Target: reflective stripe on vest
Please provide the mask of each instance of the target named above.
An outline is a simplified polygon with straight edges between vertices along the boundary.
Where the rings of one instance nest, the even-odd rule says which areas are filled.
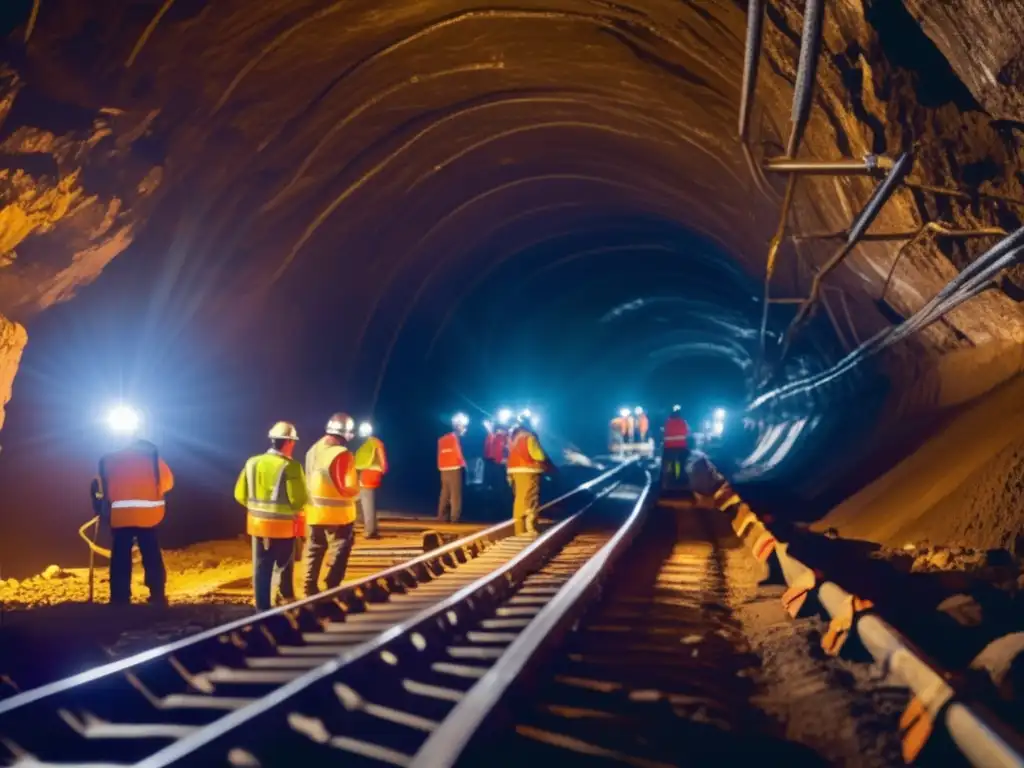
[[[306,460],[307,487],[309,499],[306,511],[306,523],[312,525],[344,525],[355,522],[355,500],[342,496],[331,475],[331,468],[337,457],[348,452],[344,446],[326,444],[326,438],[322,438],[307,451]]]
[[[161,500],[157,501],[147,500],[131,499],[112,502],[110,505],[112,509],[125,508],[148,508],[163,507],[166,501]]]
[[[529,441],[532,435],[525,431],[520,431],[513,440],[510,448],[507,469],[507,473],[542,473],[544,469],[544,463],[534,459],[529,450]]]
[[[664,445],[667,447],[686,447],[688,443],[689,430],[688,426],[684,420],[679,418],[670,418],[666,423],[664,433]]]
[[[102,457],[99,463],[98,491],[101,499],[106,499],[110,513],[110,528],[140,527],[145,528],[156,526],[163,520],[165,509],[161,481],[161,465],[156,447],[149,443],[138,441],[129,447]]]
[[[461,452],[461,445],[458,437],[453,431],[441,437],[438,442],[437,466],[440,471],[448,471],[465,468],[465,462]]]
[[[246,469],[249,498],[247,504],[247,508],[250,515],[258,519],[271,519],[294,518],[297,514],[288,501],[284,482],[288,465],[287,460],[283,462],[275,479],[269,499],[264,500],[256,497],[256,470],[259,460],[259,456],[249,460]]]

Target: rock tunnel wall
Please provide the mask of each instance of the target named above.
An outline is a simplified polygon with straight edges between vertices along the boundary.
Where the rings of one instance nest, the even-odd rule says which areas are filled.
[[[400,268],[422,282],[416,266],[402,262],[424,233],[403,234],[372,211],[398,209],[411,182],[432,169],[408,168],[395,184],[360,192],[367,169],[404,140],[388,113],[365,105],[418,81],[435,80],[433,69],[487,71],[485,78],[446,88],[439,84],[399,105],[403,120],[419,111],[448,115],[475,93],[544,88],[591,93],[601,115],[565,100],[550,124],[605,120],[633,168],[611,168],[585,157],[568,171],[604,174],[622,189],[642,190],[618,202],[673,216],[721,245],[759,278],[778,209],[780,186],[763,195],[751,181],[736,135],[746,4],[721,0],[681,4],[639,0],[617,5],[571,0],[490,5],[474,9],[441,0],[413,3],[293,1],[256,8],[252,2],[188,0],[131,3],[42,0],[10,18],[0,81],[0,302],[7,342],[0,386],[7,393],[32,315],[72,295],[130,247],[141,227],[156,220],[195,247],[189,258],[218,260],[210,282],[241,279],[265,286],[300,250],[330,251],[317,227],[346,244],[356,280],[386,287]],[[873,225],[876,231],[910,232],[931,221],[956,229],[1019,226],[1023,209],[1022,1],[960,0],[950,4],[839,0],[828,3],[817,93],[803,155],[823,159],[914,150],[917,188],[899,191]],[[1021,369],[1024,316],[1017,301],[1024,281],[1020,266],[1003,283],[921,332],[888,360],[895,410],[926,409],[982,392]],[[850,346],[914,311],[993,241],[926,238],[904,252],[882,301],[883,286],[902,242],[865,242],[828,281],[842,343]],[[788,124],[804,3],[770,2],[753,140],[756,158],[781,155]],[[873,183],[863,178],[801,180],[790,231],[842,231],[869,196]],[[799,240],[785,246],[773,285],[775,296],[803,296],[812,271],[832,250],[826,242]],[[354,105],[326,99],[332,76],[357,70],[361,76],[348,86],[380,124],[331,137],[327,127],[356,120]],[[467,123],[442,140],[468,146],[508,124]],[[627,133],[606,105],[647,106],[656,133],[629,120]],[[333,164],[309,163],[311,145],[328,142]],[[362,176],[337,193],[334,165]],[[305,168],[279,206],[280,183],[259,183],[290,178]],[[477,167],[505,166],[503,154],[479,157]],[[383,297],[368,295],[356,312],[372,313]],[[344,225],[330,217],[344,203]],[[560,61],[563,83],[550,75]]]

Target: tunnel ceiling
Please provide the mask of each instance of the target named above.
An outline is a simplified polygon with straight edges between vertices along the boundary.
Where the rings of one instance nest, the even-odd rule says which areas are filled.
[[[24,340],[18,325],[92,280],[117,256],[151,261],[168,310],[218,317],[290,302],[296,313],[340,312],[355,331],[339,356],[386,357],[410,317],[434,328],[417,334],[426,349],[461,302],[501,270],[537,273],[589,249],[575,243],[554,254],[556,244],[604,221],[608,239],[630,252],[630,269],[663,275],[667,253],[693,274],[690,290],[609,293],[604,314],[631,300],[655,298],[718,302],[693,328],[677,314],[656,354],[670,354],[686,331],[721,349],[736,351],[735,328],[716,331],[715,317],[748,333],[754,327],[768,241],[776,228],[782,185],[757,185],[736,137],[747,4],[724,0],[606,2],[567,0],[483,3],[286,0],[258,3],[240,0],[19,0],[4,10],[7,36],[0,72],[0,305],[8,381]],[[1018,227],[1022,210],[1024,1],[962,0],[946,3],[837,0],[828,3],[815,104],[801,155],[822,160],[914,149],[916,190],[901,189],[875,222],[873,231],[908,232],[931,220],[952,228]],[[829,292],[843,311],[848,344],[916,310],[993,240],[923,239],[902,258],[880,308],[883,282],[903,241],[865,243],[829,279]],[[789,121],[804,2],[770,1],[751,143],[755,162],[782,154]],[[989,291],[913,341],[918,353],[1024,340],[1024,312],[1004,291]],[[874,181],[817,177],[798,184],[791,232],[841,232],[868,198]],[[787,240],[771,287],[775,296],[800,297],[836,243]],[[716,273],[665,232],[687,232],[729,265]],[[752,290],[701,294],[694,286],[742,274]],[[921,189],[920,185],[967,190],[956,197]],[[773,310],[771,326],[783,325],[792,309]],[[1008,276],[1007,291],[1024,284],[1019,272]],[[564,273],[586,286],[587,273]]]

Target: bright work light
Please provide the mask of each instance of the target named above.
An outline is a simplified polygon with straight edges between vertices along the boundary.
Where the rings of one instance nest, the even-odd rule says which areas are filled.
[[[512,410],[506,407],[504,407],[498,410],[497,419],[498,423],[502,425],[507,425],[510,421],[512,417]]]
[[[135,409],[129,406],[123,405],[118,405],[111,408],[106,415],[106,423],[109,430],[115,433],[125,435],[130,435],[135,433],[139,430],[142,421],[141,414]]]
[[[368,422],[362,422],[359,426],[358,431],[358,435],[363,438],[368,437],[373,434],[373,430],[372,425]]]

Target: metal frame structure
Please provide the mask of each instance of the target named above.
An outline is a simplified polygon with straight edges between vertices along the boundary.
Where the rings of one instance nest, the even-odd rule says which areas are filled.
[[[989,199],[1024,207],[1024,201],[993,193],[972,192],[929,185],[907,178],[914,162],[909,152],[895,161],[883,156],[869,155],[862,160],[848,159],[822,161],[797,159],[812,108],[824,17],[824,0],[807,0],[792,104],[791,129],[784,157],[757,162],[750,146],[750,124],[763,41],[764,16],[768,0],[748,0],[748,24],[738,129],[738,136],[755,182],[763,192],[767,187],[763,173],[783,173],[787,178],[778,224],[767,253],[759,344],[756,384],[763,387],[770,376],[766,371],[768,313],[772,303],[799,303],[799,307],[782,340],[778,363],[783,362],[796,334],[823,295],[820,283],[863,241],[911,240],[896,253],[880,296],[884,299],[897,265],[907,250],[927,233],[953,238],[967,238],[1006,235],[1000,227],[987,227],[969,230],[950,229],[938,223],[927,222],[916,233],[868,233],[868,229],[881,210],[899,187],[963,199]],[[882,173],[886,175],[848,229],[840,233],[794,236],[795,239],[844,239],[845,243],[814,273],[808,297],[801,300],[771,300],[770,285],[781,246],[786,239],[786,229],[795,194],[796,180],[801,176],[876,176]],[[826,304],[826,310],[840,341],[848,348],[834,312]]]

